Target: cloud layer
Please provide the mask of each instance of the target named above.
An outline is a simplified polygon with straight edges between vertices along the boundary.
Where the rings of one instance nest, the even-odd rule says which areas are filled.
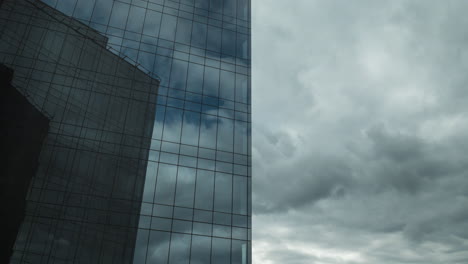
[[[254,262],[258,264],[295,263],[337,264],[342,263],[438,263],[468,263],[468,107],[466,103],[468,98],[468,19],[465,14],[468,5],[466,1],[343,1],[305,0],[289,1],[253,0],[253,50],[254,230]]]

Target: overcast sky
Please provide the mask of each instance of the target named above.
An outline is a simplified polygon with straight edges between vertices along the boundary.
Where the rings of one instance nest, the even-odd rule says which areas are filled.
[[[253,0],[253,115],[254,197],[253,256],[255,264],[342,264],[394,264],[400,263],[443,264],[468,263],[468,15],[468,1],[419,0],[407,1],[393,0],[389,1],[361,0],[345,1],[323,0]]]

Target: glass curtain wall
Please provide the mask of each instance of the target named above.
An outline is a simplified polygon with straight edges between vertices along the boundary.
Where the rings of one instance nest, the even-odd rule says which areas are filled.
[[[145,179],[133,255],[133,263],[217,263],[251,264],[251,119],[250,77],[251,73],[250,0],[43,0],[46,4],[96,30],[108,38],[107,45],[110,51],[124,58],[128,58],[159,76],[160,80]]]
[[[2,126],[2,140],[15,140],[20,143],[5,155],[8,175],[2,174],[2,189],[7,188],[17,199],[7,199],[2,195],[2,202],[16,210],[3,210],[6,214],[2,220],[2,246],[2,263],[32,263],[132,263],[152,135],[155,117],[156,99],[159,82],[154,76],[108,50],[106,44],[108,39],[88,26],[36,0],[3,0],[0,7],[0,63],[9,69],[12,89],[16,89],[14,95],[29,103],[11,105],[6,111],[12,120],[22,118],[20,114],[33,107],[47,121],[17,120],[22,123],[9,130]],[[44,127],[45,139],[28,146],[31,131],[38,130],[34,122]],[[4,246],[6,233],[18,228],[19,232],[12,235],[13,240]],[[7,93],[2,93],[2,100],[12,102],[14,98]],[[13,155],[19,148],[27,155]],[[15,180],[3,185],[5,176]],[[14,164],[22,164],[23,169],[14,169]],[[2,104],[2,109],[9,107]]]

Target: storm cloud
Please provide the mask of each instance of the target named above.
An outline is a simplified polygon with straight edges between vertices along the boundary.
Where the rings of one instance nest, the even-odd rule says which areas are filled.
[[[300,0],[294,1],[255,0],[253,4],[253,173],[254,207],[253,234],[254,262],[260,264],[295,263],[339,264],[468,263],[468,18],[465,14],[468,7],[468,2],[460,0],[446,1],[371,1]]]

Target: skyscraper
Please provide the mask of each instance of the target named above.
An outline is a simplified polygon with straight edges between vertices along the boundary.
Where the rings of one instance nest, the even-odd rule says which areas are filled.
[[[28,192],[25,217],[15,243],[11,263],[251,263],[251,179],[250,54],[250,2],[246,0],[46,0],[45,5],[35,0],[5,0],[1,8],[1,62],[15,71],[13,86],[26,91],[31,101],[41,110],[48,113],[55,111],[51,119],[49,131],[39,157],[39,165]],[[40,43],[33,54],[25,44]],[[53,66],[45,70],[43,60]],[[69,107],[75,114],[65,115]],[[40,65],[28,68],[29,63]],[[46,58],[61,58],[52,61]]]

